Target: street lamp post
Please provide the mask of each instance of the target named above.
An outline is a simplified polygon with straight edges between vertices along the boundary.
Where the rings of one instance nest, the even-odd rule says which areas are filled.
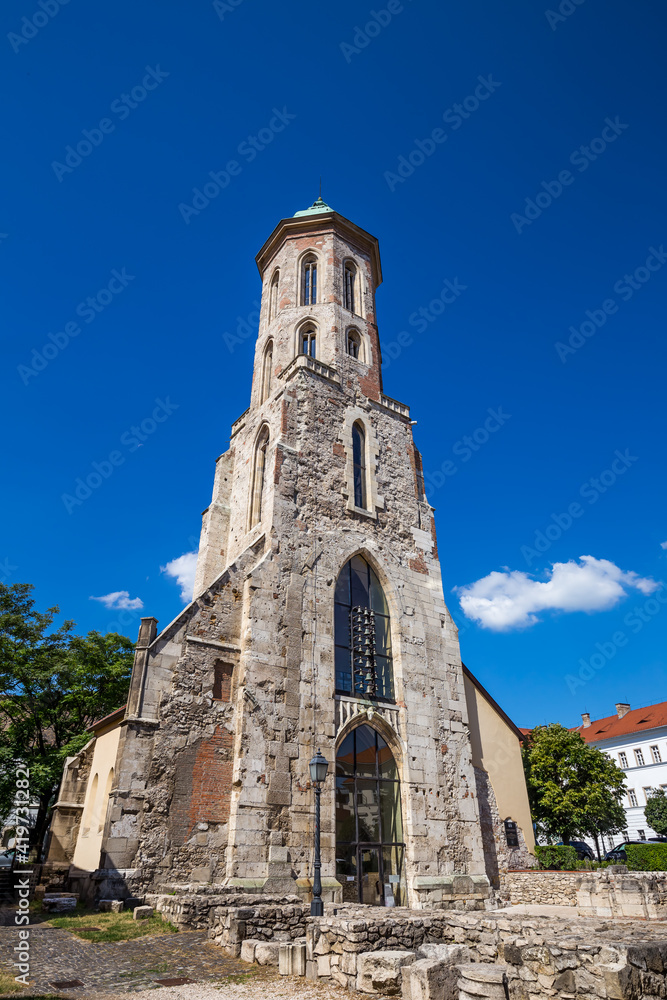
[[[326,778],[329,764],[319,749],[309,764],[310,776],[315,789],[316,801],[315,826],[315,854],[314,867],[313,898],[311,904],[311,916],[322,916],[324,911],[323,902],[321,896],[322,889],[321,882],[320,831],[320,799],[322,786]]]

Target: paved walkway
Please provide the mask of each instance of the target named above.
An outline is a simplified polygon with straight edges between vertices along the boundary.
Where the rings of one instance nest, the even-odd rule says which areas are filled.
[[[27,993],[79,997],[98,997],[104,994],[115,995],[159,988],[161,979],[186,978],[197,983],[220,981],[230,976],[255,978],[255,967],[231,958],[221,949],[206,940],[206,932],[200,931],[141,937],[131,941],[95,944],[83,940],[64,930],[41,926],[36,923],[30,927],[30,972],[31,986]],[[18,928],[8,924],[9,913],[5,912],[0,931],[0,967],[8,972],[15,957],[14,948],[18,942]],[[54,987],[52,983],[79,980],[84,986],[75,989]],[[264,973],[260,970],[259,975],[274,975],[273,969]]]

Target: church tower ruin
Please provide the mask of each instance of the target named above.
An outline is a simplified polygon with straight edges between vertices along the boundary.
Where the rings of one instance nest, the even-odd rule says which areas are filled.
[[[229,448],[217,459],[211,504],[204,513],[193,602],[157,636],[155,619],[143,618],[101,856],[106,867],[132,872],[146,889],[171,880],[245,886],[249,891],[307,888],[312,875],[314,810],[307,762],[319,746],[332,765],[322,793],[322,881],[330,899],[415,906],[451,882],[451,875],[467,875],[470,892],[488,887],[457,630],[444,602],[432,509],[427,501],[408,407],[383,393],[375,296],[382,279],[378,240],[319,200],[311,208],[281,221],[257,254],[262,296],[249,409],[232,424]]]

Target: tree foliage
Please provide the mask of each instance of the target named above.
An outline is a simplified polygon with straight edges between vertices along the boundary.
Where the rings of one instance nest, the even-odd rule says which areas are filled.
[[[68,621],[52,629],[59,607],[52,607],[43,612],[36,610],[31,584],[0,585],[0,816],[8,816],[14,803],[16,767],[30,769],[30,796],[38,805],[37,821],[31,840],[40,846],[48,825],[48,809],[58,788],[66,757],[76,753],[91,739],[86,729],[91,723],[121,706],[126,699],[133,660],[133,643],[125,637],[114,633],[103,635],[94,630],[82,637],[74,634],[74,622]]]
[[[650,827],[659,835],[667,835],[667,792],[663,787],[652,791],[649,795],[645,810],[645,817]]]
[[[567,729],[558,724],[536,727],[524,743],[523,758],[532,815],[539,832],[545,834],[548,839],[560,838],[566,843],[577,835],[597,838],[601,833],[612,834],[625,829],[626,819],[621,800],[625,790],[625,774],[608,756],[598,749],[587,744],[578,733]]]

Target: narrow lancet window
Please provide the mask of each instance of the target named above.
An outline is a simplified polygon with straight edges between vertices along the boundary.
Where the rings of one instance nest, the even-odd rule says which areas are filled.
[[[300,339],[300,353],[315,358],[316,356],[316,330],[312,327],[307,327],[302,331]]]
[[[354,479],[354,500],[355,506],[365,510],[367,507],[367,489],[366,476],[365,447],[365,433],[361,424],[358,422],[353,425],[352,432]]]
[[[359,359],[361,355],[361,339],[359,333],[355,330],[350,330],[347,335],[347,354],[354,358]]]
[[[305,258],[303,266],[303,278],[302,283],[303,287],[302,294],[302,305],[312,305],[317,303],[317,258],[311,254]]]
[[[344,268],[344,307],[352,313],[356,312],[355,306],[356,290],[356,266],[349,261]]]
[[[269,323],[276,317],[278,309],[278,297],[279,273],[277,270],[272,279],[269,295]]]
[[[266,460],[269,437],[268,427],[264,427],[257,441],[255,452],[251,496],[250,529],[259,523],[262,517],[262,502],[265,477]]]
[[[273,359],[273,341],[271,339],[265,349],[262,370],[262,377],[260,401],[262,403],[269,397],[271,390],[272,371]]]

